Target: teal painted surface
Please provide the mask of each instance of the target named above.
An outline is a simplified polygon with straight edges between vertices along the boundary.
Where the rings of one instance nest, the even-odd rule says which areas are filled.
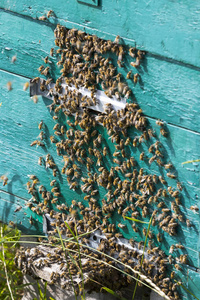
[[[168,61],[155,58],[148,54],[138,71],[141,76],[141,83],[134,86],[131,80],[126,80],[132,90],[137,102],[147,116],[155,118],[159,117],[169,123],[200,132],[200,122],[198,114],[198,107],[200,100],[200,72],[194,68]],[[39,75],[38,68],[43,62],[44,57],[49,55],[50,48],[54,47],[54,41],[53,28],[45,25],[41,26],[41,22],[35,22],[0,11],[0,21],[1,25],[0,40],[0,68],[26,77],[32,78]],[[50,74],[55,78],[59,77],[60,72],[56,65],[57,60],[51,58],[52,62],[51,67],[54,71]],[[130,68],[130,57],[125,64],[125,70],[118,68],[119,72],[125,75]],[[15,63],[11,63],[12,57],[17,54],[17,59]],[[13,28],[12,32],[9,28]],[[131,67],[134,73],[134,68]]]
[[[194,21],[198,13],[198,4],[167,2],[163,6],[159,3],[160,11],[152,10],[159,5],[154,2],[147,3],[137,11],[134,17],[124,6],[119,9],[120,4],[117,0],[112,2],[113,20],[111,24],[108,15],[111,6],[102,1],[100,9],[74,2],[67,11],[67,1],[60,3],[58,13],[51,2],[45,5],[39,1],[31,3],[31,8],[27,8],[27,4],[22,1],[1,1],[0,6],[31,17],[23,17],[0,10],[1,31],[0,36],[0,68],[30,78],[39,75],[37,68],[42,64],[42,60],[54,45],[53,31],[56,26],[44,22],[32,20],[32,17],[38,17],[50,9],[54,9],[58,19],[49,19],[53,23],[61,22],[70,28],[81,28],[87,24],[87,31],[106,38],[119,34],[127,38],[126,43],[130,44],[134,43],[133,39],[148,51],[166,56],[161,58],[148,53],[139,71],[143,83],[133,88],[136,99],[162,143],[167,160],[172,162],[178,175],[178,180],[185,186],[182,195],[180,209],[184,216],[192,222],[193,226],[189,228],[183,222],[178,225],[178,236],[171,237],[164,233],[161,247],[168,255],[170,245],[180,241],[185,247],[185,251],[189,256],[188,266],[184,267],[182,272],[177,272],[184,285],[200,298],[198,286],[200,279],[199,273],[194,271],[190,267],[200,268],[200,240],[199,231],[200,225],[199,214],[189,209],[191,205],[199,205],[200,190],[199,186],[200,178],[199,163],[180,165],[183,161],[200,158],[199,153],[200,138],[199,121],[199,81],[200,77],[199,66],[199,49],[194,48],[199,42],[197,38],[198,26]],[[23,92],[23,86],[27,79],[0,70],[0,103],[2,102],[0,109],[0,174],[6,174],[9,179],[8,184],[3,187],[0,182],[0,218],[8,222],[12,220],[28,232],[33,233],[41,233],[42,227],[42,217],[35,214],[24,206],[31,197],[26,191],[27,174],[36,174],[43,185],[50,191],[50,181],[54,178],[51,170],[37,164],[40,156],[46,157],[47,152],[51,154],[60,171],[63,165],[62,158],[56,155],[55,146],[51,144],[48,137],[53,134],[54,123],[47,107],[51,102],[45,99],[40,98],[38,103],[34,104],[29,98],[28,91]],[[73,198],[80,202],[85,194],[69,190],[69,185],[62,175],[58,179],[63,197],[70,206]],[[37,126],[42,118],[45,123],[45,148],[30,147],[30,143],[37,138],[40,132]],[[166,172],[158,168],[154,163],[150,166],[144,162],[139,161],[139,166],[145,168],[149,173],[162,174],[167,180],[169,185],[175,187],[176,181],[167,179]],[[173,19],[180,31],[170,30],[168,21],[172,19],[172,15],[164,22],[164,17],[171,13],[174,7],[180,7],[178,17]],[[164,119],[170,136],[166,139],[160,135],[154,118],[159,118]],[[138,241],[145,238],[132,232],[131,223],[127,221],[127,229],[123,233],[126,238],[132,236]],[[148,144],[144,143],[140,149],[126,148],[138,161],[141,151],[147,151]],[[114,148],[104,130],[100,127],[98,128],[112,152]],[[173,61],[168,61],[169,57],[195,65],[197,68]],[[52,62],[54,79],[58,77],[58,71],[55,66],[56,58]],[[105,189],[99,187],[99,200],[105,196]],[[6,85],[8,81],[12,82],[12,90],[8,91]],[[32,226],[29,222],[30,214],[36,220]],[[12,55],[17,55],[16,63],[11,63]],[[119,24],[115,24],[119,11],[121,15]],[[193,299],[188,294],[181,289],[187,299]],[[120,222],[119,216],[115,216],[113,222]],[[22,208],[19,212],[15,212],[21,203]],[[136,133],[131,130],[130,137],[134,137]],[[136,2],[131,2],[129,7],[133,8]],[[183,38],[185,47],[180,50]],[[186,21],[191,25],[186,31]],[[108,159],[107,163],[110,167],[113,163]],[[157,234],[156,227],[151,230]],[[126,26],[122,26],[125,22],[125,16],[127,21]],[[99,23],[99,15],[103,16]],[[175,255],[183,253],[179,250]],[[140,25],[140,31],[135,32]],[[108,19],[110,25],[106,27]],[[132,18],[136,24],[134,28]],[[153,26],[149,26],[151,19]],[[150,29],[145,32],[144,27]],[[166,203],[169,208],[171,203]],[[86,21],[90,16],[90,22]],[[189,56],[187,50],[191,50]],[[186,13],[183,18],[182,12]],[[164,41],[160,40],[161,35]],[[144,18],[148,13],[148,18]],[[157,14],[157,23],[155,19]]]
[[[1,0],[0,5],[1,8],[13,11],[34,18],[38,18],[52,9],[57,17],[48,19],[48,22],[55,23],[58,19],[59,23],[68,22],[65,27],[75,27],[79,24],[92,33],[94,33],[103,38],[109,39],[111,36],[114,41],[115,36],[118,35],[129,40],[135,41],[137,45],[152,53],[185,62],[200,67],[200,46],[199,35],[200,29],[199,16],[200,4],[198,0],[192,1],[172,1],[168,0],[154,1],[141,0],[143,1],[129,0],[100,0],[100,7],[95,7],[84,5],[74,0],[62,0],[58,3],[53,0],[34,0],[29,3],[25,0]]]
[[[26,228],[29,233],[41,233],[42,225],[42,219],[31,212],[28,208],[24,209],[25,204],[30,198],[25,187],[28,178],[27,174],[33,174],[37,175],[43,185],[50,191],[49,181],[54,179],[50,171],[41,166],[38,166],[38,160],[39,156],[45,157],[47,152],[39,148],[35,149],[30,147],[30,143],[38,136],[40,131],[37,127],[41,119],[45,120],[46,130],[50,136],[53,132],[52,128],[55,124],[48,110],[44,101],[40,98],[36,105],[29,99],[28,92],[23,92],[23,85],[27,80],[21,77],[12,75],[5,72],[0,72],[1,85],[2,104],[0,114],[0,125],[2,130],[0,159],[1,163],[1,172],[7,175],[9,179],[8,185],[0,189],[14,195],[12,198],[9,194],[0,192],[1,199],[0,203],[1,211],[0,217],[9,221],[11,220]],[[188,229],[184,224],[180,224],[178,236],[171,237],[165,233],[163,236],[164,241],[161,247],[168,254],[170,245],[175,243],[180,242],[186,247],[186,251],[190,258],[189,265],[199,267],[199,251],[198,244],[193,241],[198,239],[199,215],[193,212],[188,208],[192,205],[199,205],[199,164],[195,164],[182,166],[181,162],[189,159],[198,157],[199,153],[200,134],[194,133],[190,131],[170,125],[167,126],[170,132],[170,140],[160,137],[170,161],[174,164],[179,175],[178,180],[184,183],[185,190],[183,196],[181,210],[186,218],[190,220],[194,226]],[[70,190],[66,180],[58,178],[61,188],[61,192],[69,205],[72,199],[79,201],[83,199],[83,194],[78,194]],[[47,142],[48,153],[51,153],[60,170],[63,164],[61,157],[60,160],[55,153],[55,148]],[[131,222],[127,222],[128,226],[128,231],[123,232],[125,237],[130,237],[130,235],[139,241],[138,236],[131,229]],[[159,129],[154,120],[149,119],[150,123],[159,135]],[[151,173],[160,174],[159,169],[152,164],[150,170]],[[8,92],[6,84],[8,80],[12,82],[13,90]],[[29,222],[29,218],[31,213],[36,221],[31,227]],[[23,207],[23,209],[16,213],[13,212],[18,206],[19,202]],[[138,149],[133,154],[137,160],[139,156],[140,152]],[[148,166],[140,161],[140,166],[148,170]],[[168,180],[169,184],[175,186],[174,180]],[[144,151],[148,148],[144,143],[143,149]],[[101,189],[100,196],[106,192]],[[156,227],[151,230],[157,234]],[[18,199],[19,195],[25,199]]]

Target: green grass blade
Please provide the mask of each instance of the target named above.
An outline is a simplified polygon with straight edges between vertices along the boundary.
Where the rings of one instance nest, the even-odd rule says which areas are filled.
[[[106,291],[117,298],[121,300],[128,300],[126,298],[122,297],[121,297],[116,293],[112,290],[106,287],[102,287],[101,289],[102,291],[102,289]]]
[[[200,300],[199,298],[198,298],[190,291],[181,283],[176,280],[174,281],[178,283],[178,285],[179,285],[191,295],[195,298],[195,299]]]
[[[74,291],[75,299],[77,300],[77,297],[75,289],[74,283],[71,272],[69,266],[68,260],[66,254],[66,250],[65,252],[66,249],[64,245],[63,240],[59,229],[57,226],[58,235],[59,233],[60,240],[65,256],[66,261],[69,274],[72,285]],[[68,251],[67,251],[68,254],[70,252]]]
[[[187,161],[182,163],[182,164],[186,164],[196,162],[200,162],[200,159],[196,159],[196,160]]]
[[[146,245],[148,236],[150,229],[150,228],[152,221],[152,216],[148,224],[148,227],[147,232],[145,238],[145,242],[144,244],[142,257],[141,262],[141,267],[142,267],[144,256]],[[132,300],[134,300],[138,284],[138,280],[140,276],[138,274],[138,276],[135,286],[132,298]]]
[[[137,219],[125,216],[126,219],[131,220],[135,222],[141,223],[144,224],[149,224],[149,222],[145,222]]]
[[[81,275],[82,281],[83,295],[80,297],[84,300],[85,298],[85,294],[84,279],[82,267],[81,256],[80,247],[78,239],[78,235],[76,223],[75,224],[75,230],[76,236],[75,238],[77,242],[78,253],[79,257],[79,264]]]

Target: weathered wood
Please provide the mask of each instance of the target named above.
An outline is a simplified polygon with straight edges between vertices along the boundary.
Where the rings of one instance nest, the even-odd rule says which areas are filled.
[[[163,0],[158,2],[156,1],[149,1],[143,0],[139,2],[137,1],[127,0],[122,2],[117,0],[109,1],[101,1],[97,7],[89,6],[75,0],[63,0],[59,2],[59,7],[54,0],[35,0],[31,2],[31,5],[24,0],[19,1],[15,0],[2,0],[0,6],[2,8],[8,10],[34,18],[38,18],[47,13],[51,8],[55,13],[55,17],[47,21],[53,23],[57,22],[62,23],[67,21],[66,27],[78,27],[84,29],[91,33],[95,33],[100,37],[114,40],[115,36],[119,35],[129,41],[136,42],[137,45],[152,53],[185,62],[200,67],[199,58],[200,58],[199,35],[199,2],[197,1],[176,1]]]
[[[200,132],[200,123],[198,115],[198,108],[200,89],[199,85],[200,79],[200,72],[194,68],[163,60],[147,55],[138,71],[141,76],[140,82],[135,87],[130,79],[126,81],[132,89],[138,103],[144,111],[145,115],[155,118],[159,117],[169,123]],[[0,36],[0,68],[26,77],[32,78],[39,75],[37,68],[44,63],[43,58],[49,54],[50,48],[54,47],[54,36],[53,31],[54,27],[50,27],[45,25],[41,26],[41,23],[15,16],[1,11],[0,14],[1,29]],[[60,73],[56,65],[57,60],[51,58],[52,62],[51,67],[51,76],[57,79]],[[131,69],[135,72],[130,65],[130,61],[129,57],[126,61],[124,69],[117,69],[126,77],[127,72]],[[13,55],[17,55],[17,60],[13,63],[11,62]],[[12,32],[9,28],[13,28]]]
[[[2,100],[2,105],[0,109],[1,147],[0,153],[1,169],[1,174],[6,174],[9,179],[8,184],[0,189],[17,196],[23,197],[26,200],[31,198],[26,189],[26,183],[29,179],[27,175],[33,174],[37,176],[45,187],[50,191],[50,181],[54,178],[51,170],[47,169],[43,166],[38,166],[38,159],[41,155],[45,159],[46,154],[50,153],[54,159],[60,171],[64,163],[61,158],[56,155],[55,146],[51,144],[48,138],[53,134],[53,127],[55,123],[47,108],[51,101],[40,98],[36,105],[28,96],[28,91],[23,92],[23,85],[27,79],[1,71],[0,73]],[[179,235],[174,237],[164,234],[164,242],[161,247],[168,253],[170,245],[179,241],[184,244],[190,257],[189,264],[199,267],[199,246],[193,241],[198,239],[199,229],[199,213],[192,212],[189,208],[192,205],[199,205],[199,174],[198,163],[182,166],[181,162],[198,157],[199,153],[200,134],[174,126],[168,124],[169,138],[162,137],[159,133],[159,126],[155,125],[155,120],[149,119],[151,126],[156,130],[160,140],[163,143],[165,154],[175,167],[178,174],[178,180],[183,183],[184,188],[182,201],[183,205],[181,209],[185,217],[189,219],[193,223],[193,227],[187,228],[184,223],[180,224]],[[5,203],[1,202],[2,209],[0,213],[0,218],[4,217],[8,221],[13,220],[25,222],[25,227],[31,214],[41,222],[41,218],[33,214],[30,210],[26,209],[27,216],[23,215],[24,209],[14,215],[15,206],[10,205],[9,212],[6,216],[1,214],[4,212]],[[71,204],[72,200],[82,201],[84,195],[82,192],[77,193],[70,189],[65,177],[59,175],[58,179],[65,202]],[[44,142],[46,146],[44,149],[31,147],[30,143],[37,138],[40,132],[38,125],[41,120],[44,120],[46,138]],[[177,183],[173,180],[167,179],[166,172],[158,168],[154,162],[150,167],[147,163],[140,161],[139,165],[152,173],[160,174],[161,171],[169,184],[175,187]],[[138,160],[139,156],[142,151],[148,152],[148,143],[143,143],[141,148],[134,149],[130,148],[130,155],[132,155]],[[123,233],[126,238],[132,236],[137,239],[139,238],[132,230],[131,226],[132,222],[127,221],[127,228]],[[113,146],[109,139],[107,139],[103,129],[100,125],[99,130],[106,139],[104,141],[113,152]],[[41,226],[39,223],[34,223],[32,227],[29,225],[28,230],[38,231]],[[99,200],[103,198],[106,192],[105,188],[99,187]],[[6,81],[11,81],[13,89],[8,91],[6,85]],[[115,222],[120,222],[120,217],[115,215]],[[129,133],[131,138],[137,134],[133,131]],[[112,164],[109,157],[107,161],[107,166]],[[2,198],[7,200],[4,195]],[[83,168],[83,174],[86,172]],[[9,205],[6,201],[6,207]],[[22,218],[26,218],[26,222]]]
[[[37,176],[42,184],[50,191],[50,181],[54,178],[50,169],[38,165],[38,159],[41,155],[45,159],[46,154],[50,153],[60,171],[64,163],[61,157],[57,157],[55,145],[50,143],[49,136],[53,134],[53,127],[55,123],[47,107],[52,101],[40,98],[37,104],[29,99],[28,91],[23,92],[23,85],[28,79],[39,75],[37,69],[43,62],[44,57],[49,54],[50,47],[54,47],[54,39],[53,30],[58,22],[69,28],[77,28],[106,39],[114,39],[117,34],[123,37],[125,44],[138,46],[148,51],[146,57],[138,71],[141,76],[140,83],[133,87],[132,81],[127,80],[132,89],[136,99],[157,135],[156,139],[162,142],[165,156],[175,167],[171,172],[179,175],[176,181],[171,180],[166,177],[167,171],[160,168],[153,162],[150,166],[147,160],[140,161],[139,157],[142,151],[148,153],[149,142],[143,142],[139,148],[126,147],[129,156],[134,156],[138,163],[148,173],[162,174],[170,186],[176,187],[176,182],[180,181],[183,186],[180,209],[185,219],[190,219],[192,226],[188,228],[184,222],[179,222],[177,236],[170,236],[166,233],[163,234],[163,241],[160,247],[168,255],[170,246],[180,242],[186,248],[182,250],[176,250],[174,255],[188,254],[188,263],[182,266],[182,272],[176,271],[176,280],[180,279],[187,288],[198,297],[200,297],[198,288],[200,263],[199,256],[200,252],[199,233],[199,212],[194,212],[189,208],[193,205],[197,205],[200,209],[199,202],[200,193],[199,182],[200,178],[199,163],[181,165],[184,161],[199,158],[200,130],[198,102],[200,90],[199,86],[200,72],[199,56],[200,52],[197,21],[199,3],[162,1],[158,3],[142,1],[138,4],[130,0],[124,1],[124,7],[120,1],[100,1],[100,6],[95,8],[75,1],[61,1],[57,9],[57,3],[51,0],[47,1],[34,0],[31,7],[24,1],[12,1],[1,1],[0,20],[1,25],[0,40],[0,68],[7,71],[21,75],[17,76],[0,70],[1,93],[0,104],[0,175],[5,174],[8,178],[8,184],[4,186],[0,183],[0,218],[7,222],[12,221],[18,224],[22,230],[31,233],[42,233],[42,217],[35,214],[25,206],[27,202],[31,197],[26,190],[26,183],[29,179],[28,175],[33,174]],[[77,193],[70,189],[66,177],[60,174],[57,178],[63,196],[61,200],[70,205],[73,199],[83,201],[84,194],[79,189]],[[132,229],[132,222],[123,220],[119,215],[115,214],[112,220],[116,225],[120,222],[127,223],[127,228],[120,230],[127,239],[132,237],[138,241],[145,240],[142,231],[143,226],[138,226],[140,234],[136,234]],[[45,124],[45,148],[30,147],[30,143],[38,138],[40,131],[37,126],[42,119]],[[156,117],[165,120],[168,133],[167,139],[161,136],[159,130],[159,126],[155,124]],[[102,146],[106,145],[113,152],[114,146],[103,128],[99,125],[98,130],[103,136]],[[50,9],[54,9],[56,16],[44,22],[35,19],[46,13]],[[54,79],[60,75],[56,65],[57,59],[52,57],[51,74]],[[124,69],[117,69],[125,77],[130,68],[130,59],[126,59]],[[98,201],[100,205],[107,191],[103,187],[98,187],[99,191]],[[111,154],[103,160],[108,169],[113,165]],[[132,138],[138,135],[137,130],[130,130],[128,135]],[[12,82],[12,90],[8,92],[6,82]],[[152,233],[157,234],[159,230],[158,226],[152,228]],[[186,299],[190,299],[189,294],[181,289]],[[170,208],[171,201],[166,199],[166,206]],[[87,171],[83,165],[82,170],[84,177]],[[31,215],[33,216],[33,224],[28,223]],[[16,56],[17,60],[12,63],[12,56]],[[65,124],[65,117],[61,120]],[[93,169],[97,171],[97,165]],[[145,220],[149,220],[150,214]]]

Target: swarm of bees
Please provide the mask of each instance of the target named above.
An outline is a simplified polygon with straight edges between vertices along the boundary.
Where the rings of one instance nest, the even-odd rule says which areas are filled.
[[[64,163],[61,172],[66,178],[70,189],[84,193],[83,202],[72,201],[71,205],[67,203],[59,204],[62,198],[58,176],[59,171],[52,156],[48,154],[44,157],[39,157],[38,164],[52,171],[53,179],[50,183],[51,190],[41,185],[38,178],[30,174],[27,186],[28,192],[32,197],[28,204],[31,210],[40,215],[47,214],[55,220],[52,225],[54,229],[48,233],[51,240],[57,232],[56,225],[60,228],[61,234],[69,237],[73,235],[63,221],[67,220],[71,230],[75,232],[75,224],[79,235],[99,228],[106,237],[99,245],[99,250],[113,256],[115,252],[119,253],[118,259],[130,266],[136,271],[140,271],[157,285],[164,294],[171,299],[179,299],[177,284],[173,284],[173,279],[176,274],[176,269],[181,271],[181,264],[187,264],[187,255],[182,254],[177,259],[174,255],[174,249],[182,250],[181,244],[171,245],[169,257],[160,248],[164,235],[176,236],[179,224],[184,221],[189,228],[193,225],[189,220],[185,220],[180,210],[182,185],[178,181],[176,189],[169,186],[163,176],[154,174],[148,174],[147,170],[139,167],[140,162],[145,161],[148,165],[155,164],[162,168],[168,178],[176,180],[176,175],[173,165],[165,160],[162,145],[159,141],[155,142],[156,134],[150,127],[142,111],[134,101],[131,90],[127,84],[126,79],[132,79],[134,85],[140,80],[139,68],[145,55],[144,52],[133,47],[126,49],[120,44],[120,36],[113,41],[105,40],[76,29],[68,29],[58,24],[55,30],[55,45],[60,48],[50,50],[50,56],[60,56],[57,64],[61,69],[61,76],[57,79],[54,88],[50,88],[51,78],[41,81],[39,77],[34,78],[31,82],[40,82],[40,91],[47,91],[53,100],[49,108],[56,123],[54,127],[54,135],[50,137],[50,142],[56,146],[57,155],[62,157]],[[126,216],[136,218],[152,216],[152,227],[156,227],[159,232],[156,236],[153,228],[148,234],[147,257],[142,261],[141,251],[144,242],[139,242],[137,251],[125,249],[116,242],[123,237],[123,231],[127,228],[125,220]],[[108,98],[115,97],[119,102],[124,96],[127,100],[125,108],[115,111],[110,103],[106,104],[103,113],[93,114],[89,108],[98,103],[95,94],[97,89],[102,89]],[[139,147],[143,143],[150,144],[148,153],[141,152],[138,162],[130,153],[131,148]],[[118,70],[123,67],[123,59],[127,53],[133,61],[129,64],[133,67],[127,74],[125,79]],[[42,121],[38,127],[40,131],[39,138],[30,144],[44,147],[46,137],[43,131],[46,122]],[[135,236],[141,234],[146,237],[147,230],[133,221],[132,228]],[[106,130],[108,136],[115,148],[114,152],[106,145],[101,126]],[[168,134],[163,121],[159,120],[155,123],[160,127],[160,134],[167,138]],[[102,264],[93,270],[91,274],[98,273],[96,278],[107,272]],[[38,69],[41,74],[47,77],[50,73],[50,67],[42,65]],[[91,97],[84,96],[78,91],[81,86],[91,91]],[[117,214],[122,220],[116,225],[112,223],[112,217]],[[129,277],[123,277],[121,285],[117,279],[118,288],[129,282]],[[102,187],[106,191],[103,199],[99,199],[99,191]],[[61,115],[66,117],[66,124],[59,122]],[[130,129],[137,134],[130,139]],[[129,239],[130,245],[136,245],[135,240]],[[198,212],[198,207],[191,206],[192,211]],[[47,57],[44,61],[47,65],[51,60]],[[112,167],[107,163],[112,156]],[[53,274],[51,282],[58,276]],[[167,276],[174,265],[174,270]],[[110,54],[114,59],[104,54]],[[90,251],[85,248],[84,253]],[[74,90],[68,87],[75,86]],[[130,268],[125,271],[130,272]]]

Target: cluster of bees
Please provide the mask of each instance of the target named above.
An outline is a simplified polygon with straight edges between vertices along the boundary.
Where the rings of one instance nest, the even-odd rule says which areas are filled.
[[[15,264],[21,269],[24,274],[33,274],[33,269],[42,270],[43,274],[45,271],[45,278],[49,283],[50,285],[57,284],[63,289],[72,291],[72,282],[69,276],[69,270],[73,280],[76,295],[83,295],[86,289],[90,291],[99,291],[100,286],[106,286],[114,290],[118,290],[133,282],[133,279],[127,276],[122,275],[120,271],[112,268],[113,261],[99,253],[95,253],[89,249],[81,247],[81,259],[82,263],[81,268],[73,263],[71,258],[68,257],[67,264],[63,249],[58,246],[57,248],[53,247],[45,246],[45,241],[43,241],[44,244],[31,249],[30,248],[26,249],[21,247],[18,251],[15,257]],[[75,261],[79,261],[80,258],[78,253],[76,244],[69,245],[69,243],[65,242],[65,247],[69,250],[71,255]],[[55,270],[49,273],[49,268]],[[52,238],[48,242],[55,242]]]
[[[69,189],[84,194],[83,201],[79,202],[73,199],[71,204],[63,202],[58,177],[59,170],[50,154],[39,157],[38,164],[50,169],[55,178],[50,182],[51,191],[41,184],[35,175],[29,175],[30,179],[27,184],[28,192],[33,196],[27,204],[31,210],[41,215],[48,214],[54,219],[53,225],[55,229],[49,232],[50,240],[57,232],[56,225],[60,228],[61,234],[69,237],[73,236],[65,224],[66,220],[74,233],[76,225],[78,235],[97,229],[101,230],[105,237],[99,245],[99,251],[113,255],[117,252],[119,260],[148,277],[171,299],[179,299],[177,285],[173,281],[176,269],[181,270],[181,264],[187,264],[187,254],[181,254],[178,258],[173,255],[175,248],[181,251],[185,248],[179,243],[171,246],[169,257],[160,248],[164,232],[174,237],[177,233],[177,229],[181,222],[185,222],[188,227],[192,226],[191,222],[185,218],[180,209],[182,185],[177,181],[177,188],[170,187],[163,176],[149,173],[138,165],[144,160],[150,165],[154,163],[166,170],[166,176],[172,179],[176,179],[173,165],[165,160],[162,143],[157,140],[155,132],[151,129],[142,111],[133,100],[134,96],[125,79],[132,79],[132,85],[137,84],[140,79],[138,69],[146,53],[133,47],[128,49],[121,44],[119,35],[114,41],[104,40],[76,29],[68,29],[58,24],[55,30],[55,45],[60,48],[50,50],[50,56],[59,57],[57,64],[61,69],[61,75],[53,86],[51,77],[41,80],[38,76],[31,81],[40,84],[40,91],[46,91],[52,98],[52,103],[49,107],[55,122],[54,135],[50,136],[50,142],[56,146],[57,155],[61,157],[64,162],[61,172],[66,177]],[[139,219],[152,217],[152,226],[148,234],[147,256],[141,265],[143,241],[139,243],[136,250],[131,250],[121,247],[118,242],[123,236],[123,230],[127,230],[126,216]],[[104,107],[104,112],[96,113],[91,109],[99,102],[96,96],[97,89],[102,89],[108,98],[108,102]],[[43,147],[45,143],[45,124],[42,120],[38,127],[40,131],[39,138],[30,144]],[[139,147],[144,143],[149,144],[148,153],[141,152],[138,160],[130,154],[132,149]],[[132,68],[124,78],[119,70],[124,67],[124,61],[125,55],[129,55],[132,60],[130,64]],[[109,99],[120,100],[125,97],[127,101],[125,108],[116,111],[110,103]],[[146,236],[148,230],[139,223],[133,222],[132,227],[134,234]],[[39,67],[39,72],[45,76],[50,76],[50,58],[46,57],[43,65]],[[168,133],[162,120],[155,122],[160,128],[161,135],[167,137]],[[79,88],[85,88],[91,92],[91,97],[85,96],[80,93]],[[105,269],[102,264],[94,272],[99,276]],[[63,114],[66,118],[66,124],[59,120]],[[111,140],[113,147],[108,147],[106,139]],[[100,190],[104,192],[104,197],[100,200]],[[129,243],[135,246],[135,241],[130,238]],[[111,221],[115,218],[121,219],[118,223]],[[153,234],[155,226],[159,233]],[[136,133],[132,139],[130,132]],[[196,206],[190,208],[196,211]],[[87,238],[82,242],[87,244]],[[123,285],[125,279],[122,275]],[[125,271],[130,272],[130,268]]]

